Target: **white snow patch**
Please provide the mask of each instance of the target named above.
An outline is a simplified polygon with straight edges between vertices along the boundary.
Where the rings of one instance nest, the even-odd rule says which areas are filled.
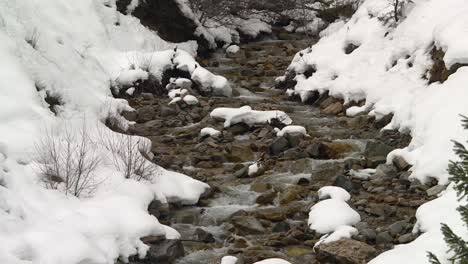
[[[256,262],[253,264],[291,264],[291,263],[282,259],[276,258],[270,258],[272,259],[261,260],[263,261]]]
[[[220,131],[210,127],[206,127],[200,130],[200,136],[205,137],[203,136],[218,137],[222,134],[221,133]]]
[[[319,233],[324,234],[336,231],[340,226],[349,225],[353,225],[359,222],[361,219],[360,215],[354,210],[345,202],[341,200],[335,199],[328,199],[319,202],[312,207],[309,216],[308,224],[311,229]]]
[[[244,123],[250,125],[255,125],[268,124],[271,120],[276,118],[284,124],[288,125],[292,123],[292,119],[285,113],[281,111],[258,111],[254,110],[249,106],[244,106],[239,108],[217,108],[212,111],[210,115],[212,118],[216,118],[225,120],[224,127],[229,127],[237,123]]]
[[[318,195],[319,199],[323,200],[324,199],[335,199],[346,202],[350,200],[351,199],[351,195],[344,189],[340,187],[334,186],[324,186],[318,190]]]
[[[315,247],[316,247],[321,244],[324,244],[334,242],[340,240],[344,238],[350,238],[354,235],[358,235],[358,231],[355,227],[348,226],[344,225],[346,226],[341,226],[336,229],[333,233],[324,235],[320,239],[314,246]]]
[[[288,134],[294,134],[298,133],[299,134],[303,134],[304,136],[308,136],[307,132],[305,128],[306,127],[295,125],[288,125],[277,132],[277,136],[280,137],[281,137]]]
[[[240,48],[240,47],[236,45],[232,45],[230,46],[226,49],[226,53],[234,54],[238,52],[239,52]]]
[[[238,260],[239,259],[233,256],[224,256],[221,260],[221,264],[236,264]]]
[[[183,101],[189,105],[198,105],[199,103],[199,101],[195,96],[191,95],[186,95],[183,97]]]

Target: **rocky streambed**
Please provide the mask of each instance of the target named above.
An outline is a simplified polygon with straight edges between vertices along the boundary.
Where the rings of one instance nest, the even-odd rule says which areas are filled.
[[[417,207],[434,197],[440,191],[438,186],[432,187],[409,181],[409,165],[400,158],[391,165],[385,164],[387,154],[393,149],[403,147],[409,143],[410,136],[382,129],[390,120],[390,116],[377,121],[366,115],[348,117],[343,114],[347,107],[339,100],[323,94],[313,105],[305,105],[286,96],[284,90],[274,89],[276,76],[282,75],[295,53],[312,44],[313,40],[266,40],[243,45],[238,53],[229,55],[219,51],[201,62],[210,70],[229,79],[234,89],[233,98],[213,97],[199,97],[199,105],[188,105],[182,101],[168,106],[169,99],[147,94],[128,99],[137,112],[126,116],[137,123],[128,130],[133,134],[149,138],[153,143],[154,162],[168,169],[181,172],[207,183],[212,187],[195,206],[164,205],[152,204],[149,209],[163,223],[170,225],[181,233],[183,239],[176,241],[145,240],[151,247],[148,259],[133,263],[218,263],[223,255],[234,255],[247,264],[267,258],[277,257],[296,263],[365,263],[376,255],[398,244],[411,242],[418,235],[412,233]],[[322,186],[339,186],[349,191],[352,197],[348,204],[361,215],[362,221],[355,226],[360,233],[351,239],[342,240],[314,248],[321,235],[310,231],[307,222],[310,209],[318,200],[317,192]],[[209,117],[210,112],[217,107],[239,107],[249,105],[256,110],[280,110],[286,112],[296,125],[305,126],[309,137],[296,132],[277,138],[275,124],[252,126],[240,123],[224,129],[223,122]],[[200,129],[210,126],[222,132],[218,137],[200,137]],[[258,163],[258,171],[248,170],[253,163]],[[365,172],[370,172],[373,176],[366,178]]]

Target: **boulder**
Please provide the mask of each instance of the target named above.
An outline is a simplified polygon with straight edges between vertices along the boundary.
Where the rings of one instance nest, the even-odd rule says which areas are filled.
[[[212,234],[208,232],[203,229],[199,228],[198,227],[195,231],[195,235],[197,240],[206,243],[214,243],[215,241],[215,240]]]
[[[342,112],[344,108],[342,103],[338,101],[339,102],[335,102],[329,105],[324,109],[323,108],[322,113],[326,114],[330,114],[334,115],[338,114]]]
[[[397,156],[393,158],[392,162],[394,166],[399,170],[397,171],[407,171],[410,167],[411,166],[404,158],[400,156]]]
[[[276,139],[270,144],[269,149],[269,154],[275,156],[286,150],[290,148],[290,146],[288,140],[284,137],[279,137]]]
[[[238,232],[239,233],[244,235],[261,234],[265,233],[266,231],[264,227],[261,224],[259,220],[252,216],[236,216],[231,219],[232,223]]]
[[[310,157],[316,159],[327,159],[328,157],[326,145],[322,143],[316,142],[314,143],[313,143],[306,148],[306,152],[309,156]]]
[[[244,123],[237,123],[233,125],[226,129],[228,131],[233,135],[235,136],[237,135],[241,135],[246,133],[250,131],[250,126]]]
[[[338,175],[340,176],[337,176],[333,185],[336,186],[340,187],[344,189],[349,192],[351,192],[354,188],[354,186],[350,178],[342,175]]]
[[[333,242],[319,245],[316,249],[318,259],[321,260],[328,261],[332,263],[343,264],[362,264],[366,263],[376,255],[376,250],[369,245],[359,241],[350,239],[343,239]]]
[[[161,240],[151,244],[144,261],[150,263],[170,263],[174,262],[178,258],[183,257],[185,254],[183,245],[180,240]]]

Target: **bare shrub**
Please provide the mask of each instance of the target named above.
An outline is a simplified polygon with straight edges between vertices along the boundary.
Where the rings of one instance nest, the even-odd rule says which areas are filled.
[[[98,185],[95,179],[95,171],[100,163],[100,160],[94,148],[92,148],[93,143],[87,132],[85,124],[77,131],[71,128],[67,123],[57,129],[46,129],[42,137],[36,145],[37,161],[42,180],[47,188],[63,190],[67,196],[70,194],[79,197],[82,195],[90,195],[94,192]]]
[[[144,180],[152,182],[156,176],[160,174],[161,170],[158,166],[151,162],[151,158],[149,153],[150,143],[144,139],[125,134],[121,134],[110,131],[104,131],[104,129],[99,129],[99,143],[110,152],[112,161],[114,168],[124,174],[125,178],[139,181]]]

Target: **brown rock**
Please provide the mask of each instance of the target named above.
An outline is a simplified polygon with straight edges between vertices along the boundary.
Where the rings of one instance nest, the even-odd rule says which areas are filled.
[[[337,241],[320,245],[316,249],[318,259],[323,260],[329,261],[333,263],[344,264],[365,264],[376,255],[376,250],[372,247],[365,243],[350,239],[344,239]]]
[[[340,102],[336,102],[331,104],[324,109],[323,108],[322,113],[326,114],[330,114],[334,115],[338,114],[342,112],[344,108],[343,109],[343,104]]]

